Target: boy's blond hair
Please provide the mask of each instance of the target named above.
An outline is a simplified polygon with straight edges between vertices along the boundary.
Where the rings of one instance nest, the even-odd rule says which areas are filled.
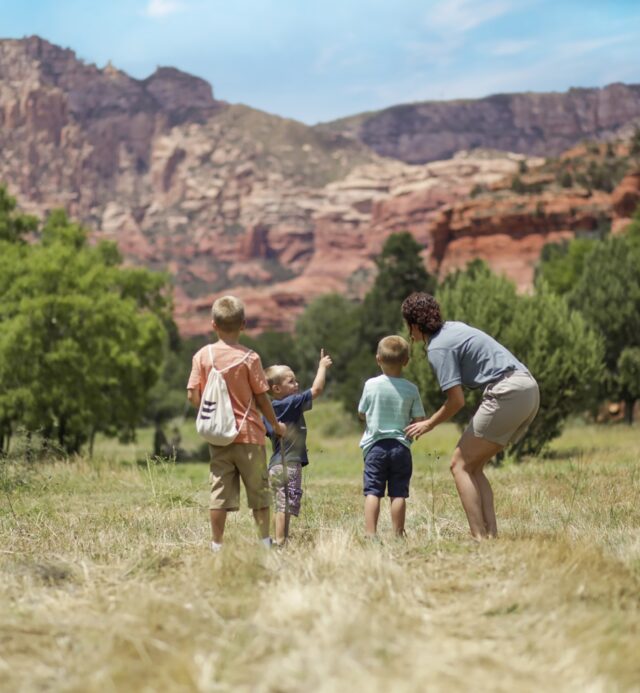
[[[230,331],[237,330],[242,327],[245,320],[245,308],[243,302],[235,296],[227,295],[215,300],[212,306],[212,318],[217,327]]]
[[[377,353],[378,359],[383,363],[393,365],[404,365],[409,359],[410,348],[408,342],[402,337],[397,335],[393,335],[382,338],[378,344]]]
[[[286,373],[292,371],[290,367],[285,365],[274,365],[265,369],[265,374],[269,387],[269,392],[273,394],[273,386],[281,384],[281,383]]]

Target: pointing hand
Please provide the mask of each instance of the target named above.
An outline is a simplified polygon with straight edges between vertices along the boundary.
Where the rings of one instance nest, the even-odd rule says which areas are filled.
[[[319,365],[328,368],[332,365],[333,361],[329,355],[325,353],[324,349],[321,349],[320,356],[320,360]]]

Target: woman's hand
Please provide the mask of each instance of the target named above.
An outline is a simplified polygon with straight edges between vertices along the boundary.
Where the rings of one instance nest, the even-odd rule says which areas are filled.
[[[444,404],[428,419],[418,421],[414,421],[404,429],[405,434],[412,439],[417,439],[424,434],[430,432],[438,425],[448,420],[452,417],[463,407],[465,402],[463,389],[459,384],[448,389],[445,393],[447,398]]]
[[[429,419],[425,419],[427,420],[417,421],[410,424],[404,429],[405,434],[410,438],[415,440],[422,436],[422,435],[431,431],[434,427]]]

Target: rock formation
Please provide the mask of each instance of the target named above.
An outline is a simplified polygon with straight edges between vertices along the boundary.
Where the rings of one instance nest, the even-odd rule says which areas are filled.
[[[612,230],[615,233],[622,231],[630,222],[633,214],[640,204],[640,170],[638,171],[633,171],[626,176],[612,194],[612,203],[613,213],[615,218]]]
[[[513,195],[508,186],[522,169],[544,182],[554,177],[541,169],[544,159],[495,151],[460,152],[448,160],[416,165],[381,157],[354,138],[215,100],[207,82],[171,68],[160,68],[146,80],[135,80],[110,65],[102,69],[80,62],[73,53],[36,38],[0,41],[0,182],[6,183],[25,211],[42,215],[59,206],[90,228],[95,239],[115,240],[127,261],[169,271],[174,279],[175,317],[184,335],[206,332],[211,301],[223,291],[236,293],[247,300],[249,326],[256,329],[290,329],[308,301],[323,293],[336,290],[357,300],[372,283],[375,257],[390,233],[408,230],[423,244],[425,264],[440,275],[479,255],[525,288],[529,283],[542,244],[593,228],[612,216],[609,195],[553,188],[537,195]],[[518,104],[518,118],[535,126],[538,110],[526,116],[528,94]],[[628,193],[616,192],[616,210],[626,215]],[[486,192],[471,199],[470,192],[480,189]],[[555,132],[565,132],[561,117]],[[509,122],[498,120],[506,133]],[[625,184],[637,192],[630,178]]]
[[[504,197],[471,200],[443,209],[431,229],[434,250],[431,258],[441,277],[453,270],[463,268],[474,258],[484,258],[494,271],[511,279],[521,291],[531,287],[536,263],[545,244],[569,240],[579,234],[596,232],[603,221],[608,219],[610,214],[610,196],[605,193],[586,194],[573,191],[562,194],[544,193],[537,195],[509,195]]]
[[[487,148],[544,156],[556,156],[581,140],[607,138],[628,127],[631,121],[640,121],[640,85],[627,85],[618,83],[599,89],[571,89],[565,93],[526,93],[493,95],[482,99],[416,103],[391,107],[381,111],[353,116],[317,126],[322,132],[337,132],[362,141],[379,154],[416,164],[448,158],[460,150]]]

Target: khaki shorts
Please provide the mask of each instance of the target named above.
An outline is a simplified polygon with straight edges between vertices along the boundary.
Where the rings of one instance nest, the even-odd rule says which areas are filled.
[[[538,411],[540,401],[538,385],[535,380],[529,373],[522,371],[514,371],[485,388],[480,406],[474,415],[466,430],[472,432],[474,436],[486,439],[503,446],[517,442],[523,437]]]
[[[209,509],[215,510],[222,509],[229,511],[238,511],[240,503],[240,478],[242,480],[246,490],[249,508],[256,510],[269,507],[271,502],[266,462],[266,454],[264,446],[252,444],[233,443],[227,446],[217,446],[209,445],[210,457],[210,500]]]

